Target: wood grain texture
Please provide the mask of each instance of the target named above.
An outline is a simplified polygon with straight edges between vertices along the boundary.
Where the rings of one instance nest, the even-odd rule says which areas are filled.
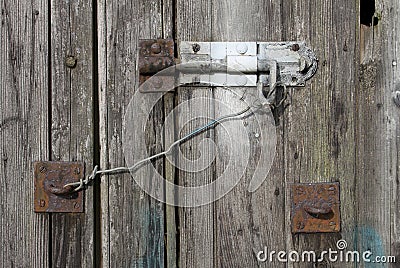
[[[178,267],[178,263],[177,244],[179,238],[177,235],[178,230],[177,217],[177,209],[175,206],[167,205],[165,207],[165,213],[166,237],[165,235],[166,243],[166,267]],[[176,134],[175,130],[176,120],[176,116],[174,111],[175,105],[175,93],[169,93],[164,96],[164,111],[165,117],[171,116],[172,120],[171,124],[166,124],[166,119],[164,122],[164,140],[166,145],[171,144],[176,140]],[[169,161],[164,161],[165,167],[165,180],[175,184],[175,182],[177,172],[174,164]],[[173,195],[175,193],[168,193],[166,189],[166,195],[171,194]]]
[[[159,159],[151,164],[168,180],[186,186],[204,185],[213,182],[226,171],[230,162],[238,168],[227,175],[241,182],[223,198],[212,204],[196,208],[176,208],[162,204],[144,193],[128,173],[101,177],[101,266],[109,267],[354,267],[354,263],[258,263],[255,254],[261,250],[314,250],[318,253],[329,248],[335,249],[338,239],[346,239],[349,250],[371,250],[374,255],[393,255],[400,261],[399,217],[400,129],[400,109],[392,102],[392,93],[400,89],[399,56],[400,2],[387,0],[376,0],[377,25],[369,27],[359,24],[360,1],[332,0],[291,1],[273,0],[191,0],[87,1],[33,1],[27,4],[9,0],[0,0],[1,9],[0,74],[0,225],[1,263],[6,267],[95,267],[93,187],[85,191],[85,214],[33,214],[33,160],[83,160],[86,165],[86,175],[93,167],[95,138],[94,111],[98,107],[102,169],[126,165],[122,148],[123,118],[128,104],[138,85],[136,66],[138,38],[176,38],[178,45],[182,41],[306,41],[319,57],[320,69],[304,88],[291,89],[287,108],[275,110],[277,143],[275,160],[266,180],[256,192],[250,193],[247,188],[259,161],[259,133],[266,128],[250,116],[242,122],[247,131],[243,132],[232,122],[207,131],[181,145],[179,163],[182,169],[191,167],[184,160],[199,160],[212,163],[205,170],[194,172],[176,169],[168,160]],[[213,118],[232,113],[230,108],[239,109],[242,103],[232,95],[256,97],[250,89],[197,88],[181,87],[158,102],[147,123],[146,138],[139,141],[147,144],[147,151],[138,152],[133,159],[137,160],[161,151],[177,137],[184,135]],[[318,182],[339,180],[341,187],[341,207],[342,231],[336,234],[290,234],[290,184],[294,182]],[[94,58],[93,3],[98,5],[98,67]],[[243,163],[234,162],[247,149],[245,141],[249,142],[250,158],[243,175],[238,172]],[[99,104],[93,103],[94,88],[93,73],[99,71]],[[142,170],[135,175],[151,182],[155,174]],[[76,57],[77,62],[73,69],[66,67],[65,61],[68,56]],[[175,120],[169,127],[163,128],[164,119],[168,114]],[[216,149],[203,147],[205,139],[214,142]],[[226,103],[226,107],[215,106],[214,100]],[[191,120],[201,110],[203,117]],[[376,267],[361,263],[356,267]],[[381,267],[398,267],[389,264]]]
[[[399,173],[400,161],[399,157],[400,145],[400,109],[394,103],[392,99],[393,92],[400,89],[400,76],[397,64],[400,60],[398,48],[400,32],[399,33],[400,22],[399,18],[400,6],[399,1],[378,0],[376,4],[375,15],[378,19],[378,24],[373,27],[361,26],[360,45],[361,50],[359,86],[357,88],[356,111],[356,164],[357,190],[356,194],[358,202],[357,207],[358,212],[357,227],[355,231],[356,245],[361,251],[370,249],[374,255],[396,256],[397,263],[389,264],[380,267],[397,267],[400,260],[400,245],[398,225],[399,221]]]
[[[0,53],[1,62],[0,71],[0,152],[1,157],[0,174],[0,241],[2,248],[0,255],[2,266],[7,267],[47,267],[49,263],[48,253],[49,215],[40,215],[33,213],[33,195],[34,191],[33,162],[41,159],[46,160],[49,155],[48,130],[48,80],[47,59],[48,47],[47,40],[48,36],[47,26],[48,20],[47,15],[48,9],[47,2],[39,1],[33,1],[27,4],[17,1],[9,1],[1,0]]]
[[[50,35],[51,45],[51,111],[51,161],[85,161],[86,175],[90,174],[93,167],[94,151],[93,147],[94,135],[93,117],[94,113],[93,100],[93,37],[92,33],[93,21],[93,10],[92,1],[84,0],[80,1],[51,1],[51,31]],[[51,245],[52,267],[94,267],[94,241],[93,188],[89,187],[85,192],[85,214],[51,214]],[[72,68],[66,67],[66,59],[71,56],[76,59],[76,66]]]
[[[286,183],[295,182],[316,182],[339,181],[341,190],[341,201],[342,229],[341,233],[315,234],[308,235],[304,234],[293,235],[288,241],[287,249],[295,249],[300,251],[313,249],[318,253],[329,248],[336,249],[336,240],[345,239],[348,243],[350,248],[354,248],[353,239],[355,224],[355,184],[357,179],[355,175],[355,115],[354,108],[358,70],[358,4],[354,1],[294,1],[286,7],[283,25],[286,39],[303,40],[314,50],[319,59],[319,68],[316,75],[308,83],[307,87],[292,90],[291,104],[285,113],[285,164],[284,164]],[[349,263],[330,263],[325,259],[317,266],[330,267],[354,267]],[[310,263],[293,264],[294,267],[310,267]],[[290,211],[290,196],[288,191],[287,196],[287,211]],[[286,226],[290,226],[290,213],[287,213]]]
[[[214,260],[213,252],[214,238],[214,221],[213,204],[192,208],[179,208],[179,251],[180,267],[191,267],[195,266],[204,267],[212,267]],[[213,174],[214,170],[211,148],[205,148],[199,143],[205,140],[213,141],[213,130],[208,130],[184,143],[180,147],[180,155],[178,159],[179,167],[178,175],[179,185],[187,187],[193,187],[208,184],[212,182],[214,178]],[[179,108],[177,114],[177,131],[181,137],[208,123],[210,118],[214,118],[214,115],[211,89],[192,89],[184,87],[179,88],[177,104]],[[184,196],[188,203],[194,203],[192,196]],[[199,165],[206,167],[204,170],[197,170]]]
[[[214,238],[214,230],[215,226],[213,204],[192,208],[179,208],[179,267],[212,267],[215,262],[214,247],[215,243]],[[212,41],[212,23],[211,19],[212,5],[212,1],[208,0],[192,1],[183,1],[179,0],[176,2],[177,40],[178,46],[180,41]],[[210,118],[214,118],[213,102],[213,90],[209,88],[199,88],[181,87],[178,92],[177,101],[177,105],[186,108],[183,113],[177,115],[177,134],[183,136],[208,122]],[[191,139],[180,146],[181,155],[179,159],[185,158],[190,161],[185,164],[180,164],[181,168],[178,172],[178,179],[179,185],[187,187],[205,185],[214,181],[214,164],[209,165],[206,169],[199,172],[190,172],[193,161],[200,160],[202,164],[206,164],[212,155],[212,151],[204,149],[200,146],[199,142],[206,139],[214,141],[214,131],[210,130]],[[202,111],[203,117],[195,118],[199,111]]]
[[[165,205],[165,249],[166,261],[165,266],[172,268],[178,267],[178,253],[179,249],[177,247],[178,238],[177,234],[178,230],[177,217],[177,208],[169,205]],[[167,145],[172,143],[176,138],[176,134],[175,127],[176,123],[174,110],[175,106],[175,99],[176,93],[172,91],[171,93],[165,94],[163,98],[164,103],[164,144]],[[175,38],[175,1],[163,1],[163,38]],[[177,177],[176,168],[171,162],[164,160],[164,176],[165,180],[174,183]],[[166,124],[165,119],[170,115],[174,120],[171,125]],[[170,194],[166,189],[166,195]]]
[[[269,149],[260,145],[261,136],[268,135],[266,122],[258,122],[254,116],[249,116],[244,122],[247,133],[238,128],[230,133],[228,138],[221,127],[216,129],[216,142],[221,149],[233,145],[233,151],[219,154],[219,158],[216,162],[216,178],[227,171],[227,163],[238,158],[234,150],[243,151],[247,140],[250,145],[250,158],[240,182],[234,189],[223,198],[215,203],[215,212],[218,220],[215,224],[216,232],[216,267],[254,267],[258,265],[256,254],[265,247],[278,250],[285,249],[285,238],[287,234],[285,228],[285,192],[283,161],[283,150],[285,142],[283,138],[284,124],[277,123],[276,131],[277,139],[275,158],[274,163],[264,182],[258,190],[252,193],[248,191],[249,184],[258,165],[267,165],[267,163],[261,163],[260,154]],[[214,4],[213,13],[213,41],[281,41],[281,27],[282,7],[279,1],[241,1],[218,1]],[[227,104],[230,108],[237,107],[240,102],[237,97],[228,94],[224,88],[216,88],[215,93],[215,99]],[[258,96],[255,87],[248,90],[249,103]],[[237,169],[228,176],[235,178],[239,176],[240,163],[236,163]],[[216,117],[222,116],[229,113],[225,108],[216,112]],[[267,263],[267,267],[281,267],[283,264]],[[234,89],[238,96],[243,96],[242,90]]]
[[[172,1],[146,1],[98,1],[99,21],[99,76],[100,122],[101,168],[106,168],[126,166],[122,146],[123,119],[129,102],[138,86],[138,76],[136,72],[138,39],[146,39],[168,37],[172,36],[172,17]],[[164,267],[165,238],[164,205],[145,194],[134,181],[130,174],[117,174],[102,177],[101,190],[102,220],[102,251],[104,267]],[[138,161],[163,149],[163,135],[162,126],[164,113],[163,102],[159,102],[149,117],[146,131],[147,139],[137,141],[137,145],[141,142],[148,144],[147,152],[135,152],[133,160]],[[153,164],[159,173],[163,175],[164,165],[163,159],[157,159]],[[152,180],[152,175],[141,170],[134,175],[141,179]]]

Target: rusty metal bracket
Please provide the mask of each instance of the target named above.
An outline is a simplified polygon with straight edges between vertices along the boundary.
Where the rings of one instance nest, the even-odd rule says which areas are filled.
[[[334,182],[332,183],[316,183],[294,184],[292,186],[292,211],[291,215],[292,219],[292,233],[315,233],[338,232],[340,231],[340,202],[339,183]]]
[[[84,176],[84,164],[81,162],[34,162],[34,169],[35,190],[34,197],[34,211],[37,212],[83,212],[83,191],[74,192],[74,187],[64,187],[66,184],[80,181]]]
[[[148,78],[160,71],[169,67],[174,66],[175,62],[174,57],[174,43],[173,39],[145,39],[143,40],[139,40],[139,64],[140,84],[144,83]]]

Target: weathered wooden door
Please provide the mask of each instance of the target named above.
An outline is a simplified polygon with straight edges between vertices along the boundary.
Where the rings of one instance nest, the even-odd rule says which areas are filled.
[[[1,0],[0,132],[0,217],[0,261],[4,267],[383,267],[398,267],[397,263],[335,262],[301,262],[259,261],[256,254],[266,248],[271,251],[322,251],[336,248],[337,241],[345,239],[349,250],[370,251],[376,256],[394,256],[400,261],[399,212],[400,132],[400,109],[393,101],[393,92],[400,90],[400,73],[398,69],[400,36],[400,2],[387,0],[312,0],[308,1],[254,0],[106,0],[22,1]],[[183,208],[166,205],[150,197],[140,189],[130,174],[104,175],[85,190],[85,212],[81,214],[34,214],[33,209],[33,160],[85,161],[87,176],[96,163],[103,169],[125,165],[122,140],[125,110],[138,87],[137,61],[138,39],[173,38],[178,46],[183,41],[305,41],[319,57],[319,70],[304,88],[291,89],[284,107],[275,110],[277,143],[274,163],[262,186],[255,192],[248,192],[248,184],[258,160],[257,131],[263,131],[252,118],[246,119],[248,133],[237,133],[242,138],[248,138],[252,156],[239,184],[224,197],[211,204],[195,208]],[[173,113],[174,125],[164,128],[164,120],[177,105],[199,98],[195,106],[188,107],[189,116],[201,108],[210,118],[224,115],[226,111],[214,108],[212,100],[231,102],[229,93],[223,88],[184,87],[167,94],[157,104],[148,121],[146,141],[149,155],[163,150],[165,143],[201,125],[205,120],[184,121],[187,115]],[[341,231],[337,233],[315,234],[292,234],[290,226],[291,201],[290,184],[296,182],[334,182],[340,182],[341,216]],[[217,152],[210,165],[202,171],[190,172],[177,168],[163,157],[151,163],[167,181],[186,186],[207,184],[217,179],[231,159],[226,150],[229,140],[222,128],[216,127],[180,145],[182,155],[189,159],[197,159],[215,153],[201,149],[201,141],[206,138],[213,141]],[[147,174],[150,181],[154,174]]]

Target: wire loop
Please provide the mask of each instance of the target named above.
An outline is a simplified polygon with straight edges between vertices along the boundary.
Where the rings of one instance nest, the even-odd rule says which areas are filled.
[[[169,154],[175,146],[206,130],[215,126],[223,121],[233,118],[238,117],[250,111],[249,115],[254,113],[261,108],[263,108],[266,106],[277,106],[274,104],[275,100],[276,86],[268,93],[267,97],[264,96],[263,89],[263,85],[261,81],[257,87],[259,91],[259,99],[253,102],[252,107],[248,106],[244,109],[239,112],[223,116],[216,119],[212,120],[205,125],[196,129],[192,132],[181,138],[172,143],[165,151],[151,156],[147,158],[141,160],[132,166],[130,167],[119,167],[111,169],[104,170],[100,170],[96,164],[91,174],[85,179],[81,179],[79,182],[71,183],[64,185],[64,188],[72,187],[76,187],[73,191],[75,192],[80,190],[87,186],[89,183],[95,179],[97,175],[105,174],[109,174],[119,172],[130,172],[134,170],[144,163],[165,155]],[[285,98],[280,102],[278,106],[282,104],[285,100],[288,95],[285,95]],[[286,90],[286,86],[284,86],[285,94],[287,93]]]

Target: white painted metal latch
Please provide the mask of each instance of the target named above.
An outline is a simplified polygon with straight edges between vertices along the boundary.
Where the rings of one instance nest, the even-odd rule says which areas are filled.
[[[179,48],[180,70],[180,83],[192,83],[199,86],[204,85],[218,85],[229,86],[252,87],[257,85],[257,82],[262,82],[264,86],[269,86],[273,88],[277,85],[294,86],[304,86],[305,81],[312,77],[315,73],[317,69],[318,61],[314,53],[306,46],[304,42],[181,42]]]
[[[139,40],[139,63],[140,81],[143,86],[139,89],[145,93],[166,91],[181,85],[202,86],[253,87],[260,83],[264,87],[269,87],[270,92],[274,91],[276,86],[304,86],[306,80],[310,79],[316,72],[318,65],[318,61],[313,51],[302,42],[180,42],[178,47],[178,59],[174,59],[174,42],[170,39],[161,39],[157,40]],[[148,78],[157,73],[158,78],[154,84],[145,82]]]

